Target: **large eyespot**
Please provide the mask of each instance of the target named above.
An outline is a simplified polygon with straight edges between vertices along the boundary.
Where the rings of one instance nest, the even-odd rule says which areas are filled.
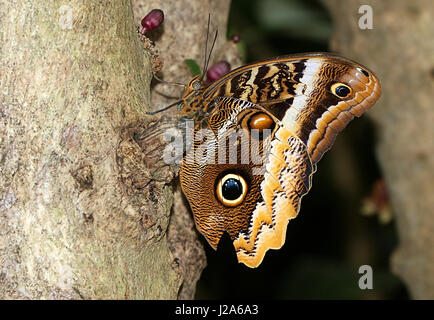
[[[341,98],[345,98],[351,95],[352,91],[352,90],[348,85],[341,83],[334,83],[331,87],[331,92],[335,95]]]
[[[223,205],[231,207],[237,206],[242,203],[247,193],[247,184],[244,178],[240,175],[232,173],[224,175],[217,184],[216,190],[217,198]]]
[[[262,140],[270,134],[273,129],[275,125],[275,123],[273,119],[267,114],[262,112],[258,113],[257,113],[250,118],[249,123],[249,128],[252,130],[257,130],[259,134],[258,139]]]

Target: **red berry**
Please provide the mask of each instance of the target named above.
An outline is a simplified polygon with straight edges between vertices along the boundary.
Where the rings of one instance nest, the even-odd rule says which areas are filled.
[[[144,32],[152,30],[156,28],[162,24],[164,20],[164,13],[162,10],[158,9],[154,9],[148,13],[142,20],[141,22],[142,28],[141,33],[144,34]]]
[[[234,34],[231,38],[231,39],[234,43],[238,43],[240,40],[240,36],[238,34]]]
[[[211,83],[230,71],[231,67],[229,63],[225,61],[220,61],[215,64],[210,68],[208,70],[206,74],[207,78],[205,82],[207,84]]]

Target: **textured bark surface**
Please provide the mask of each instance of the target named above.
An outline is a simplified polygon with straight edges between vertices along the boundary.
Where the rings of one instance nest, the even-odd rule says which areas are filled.
[[[403,0],[373,1],[345,1],[345,6],[339,0],[323,0],[331,13],[335,26],[335,30],[331,45],[332,49],[367,66],[375,72],[380,79],[383,91],[382,97],[375,107],[368,113],[375,122],[378,136],[377,154],[387,185],[396,217],[399,236],[399,245],[392,258],[392,270],[404,280],[410,291],[413,298],[434,299],[434,196],[434,156],[432,152],[434,148],[434,110],[432,106],[432,95],[434,87],[434,43],[431,38],[434,28],[434,3],[429,0],[407,1]],[[359,7],[365,4],[371,5],[373,12],[373,30],[361,30],[358,26],[359,18],[363,15],[358,13]]]
[[[173,178],[177,170],[154,160],[155,153],[141,145],[136,135],[147,129],[150,119],[144,115],[150,105],[151,55],[145,50],[136,33],[137,12],[128,0],[111,2],[69,0],[66,4],[53,0],[35,2],[26,1],[18,2],[0,1],[2,27],[0,33],[0,255],[0,297],[4,299],[105,299],[158,299],[177,298],[183,281],[187,288],[183,297],[193,297],[195,282],[204,265],[204,257],[199,255],[195,267],[185,268],[171,251],[167,233],[173,197]],[[220,6],[225,2],[225,9],[216,13],[217,24],[225,25],[230,1],[164,1],[167,22],[161,41],[166,34],[186,43],[196,43],[195,35],[204,33],[202,20],[192,23],[191,32],[169,26],[185,19],[192,22],[192,13],[205,21],[211,5]],[[142,9],[147,13],[157,2],[142,2]],[[191,242],[198,241],[188,228],[185,235]],[[188,4],[196,9],[191,11],[175,9]],[[184,55],[196,47],[186,45]]]

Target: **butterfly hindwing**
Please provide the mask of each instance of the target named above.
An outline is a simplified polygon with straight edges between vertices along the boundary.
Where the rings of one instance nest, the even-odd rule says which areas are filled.
[[[204,235],[215,249],[224,230],[228,232],[234,242],[239,261],[253,267],[259,265],[266,251],[271,248],[278,249],[284,244],[287,221],[297,215],[301,198],[310,188],[310,177],[313,171],[304,143],[262,107],[243,100],[228,98],[216,98],[214,112],[208,117],[208,127],[213,133],[205,144],[208,151],[213,149],[214,159],[209,163],[199,163],[195,154],[201,148],[202,136],[194,143],[193,147],[184,159],[180,173],[181,185],[193,211],[197,227]],[[239,175],[246,183],[246,194],[243,201],[234,206],[227,205],[218,196],[219,181],[228,175]],[[243,160],[243,152],[252,152],[252,140],[258,138],[250,135],[249,120],[259,114],[266,114],[275,121],[269,134],[259,137],[258,151],[262,156],[262,161],[254,161],[250,154]],[[219,157],[218,152],[225,148],[224,157]],[[231,149],[232,143],[236,143],[238,148]],[[243,150],[243,143],[248,145],[247,150]],[[201,159],[206,158],[200,155]]]

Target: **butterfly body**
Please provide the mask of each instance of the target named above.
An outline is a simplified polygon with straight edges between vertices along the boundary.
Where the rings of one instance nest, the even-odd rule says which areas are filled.
[[[379,81],[372,72],[350,60],[329,54],[305,54],[275,58],[244,66],[234,70],[205,87],[197,76],[189,82],[180,107],[179,117],[195,119],[193,143],[183,160],[180,171],[181,186],[191,206],[197,227],[215,250],[223,233],[227,231],[233,241],[239,261],[250,267],[258,267],[268,249],[278,249],[284,244],[287,223],[298,214],[301,198],[310,190],[312,175],[316,170],[316,164],[333,143],[336,136],[355,116],[359,116],[374,104],[380,94]]]

